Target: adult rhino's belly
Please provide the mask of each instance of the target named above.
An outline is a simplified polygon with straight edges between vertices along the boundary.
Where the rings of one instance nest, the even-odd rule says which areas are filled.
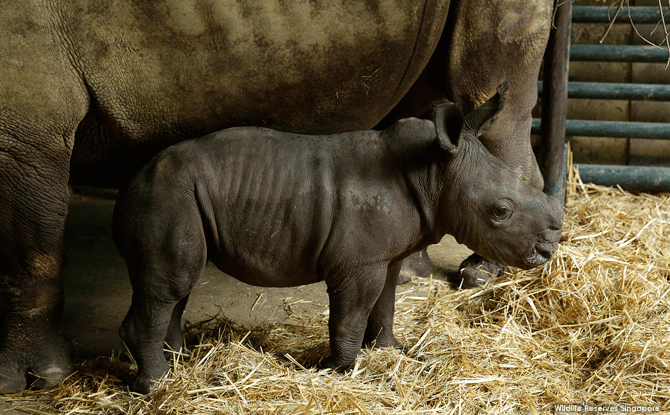
[[[386,0],[368,8],[368,2],[324,8],[312,3],[302,3],[275,10],[271,2],[250,2],[251,14],[237,6],[223,8],[217,1],[202,7],[173,10],[174,6],[127,10],[131,6],[115,4],[102,12],[72,19],[76,54],[82,56],[82,71],[91,95],[91,108],[77,135],[72,163],[72,181],[112,181],[169,144],[231,126],[255,125],[299,133],[330,133],[371,128],[393,107],[415,80],[430,56],[425,50],[431,49],[442,28],[440,15],[427,13],[420,1],[402,5]],[[431,33],[419,35],[421,27],[427,27]],[[417,49],[425,52],[417,57]]]

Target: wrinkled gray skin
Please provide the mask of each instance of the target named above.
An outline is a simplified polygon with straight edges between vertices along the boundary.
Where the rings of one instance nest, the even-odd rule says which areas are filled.
[[[34,384],[35,389],[53,386],[72,371],[70,347],[60,331],[63,302],[63,232],[68,200],[67,183],[119,187],[155,154],[175,143],[233,126],[255,125],[299,133],[326,134],[373,128],[403,97],[407,97],[386,122],[426,111],[434,95],[446,95],[468,111],[485,101],[503,80],[510,80],[510,97],[499,121],[482,138],[482,142],[534,187],[542,185],[529,145],[530,107],[536,98],[536,79],[549,28],[552,1],[427,0],[423,1],[373,0],[340,3],[300,0],[289,2],[214,0],[117,0],[54,0],[47,2],[5,1],[0,4],[0,239],[0,393],[16,393],[26,388],[28,371],[43,377]]]
[[[556,198],[550,197],[521,180],[512,170],[488,152],[476,137],[489,129],[503,100],[499,94],[464,118],[455,105],[447,101],[436,106],[433,121],[407,118],[382,131],[353,132],[324,136],[296,135],[258,127],[234,127],[169,147],[151,160],[118,196],[114,218],[114,239],[127,264],[133,289],[132,304],[119,332],[138,364],[138,375],[131,389],[143,393],[169,370],[163,352],[164,341],[175,351],[184,347],[180,320],[189,294],[209,259],[225,272],[248,284],[277,287],[294,286],[326,281],[331,307],[329,324],[331,353],[324,366],[344,370],[352,364],[362,346],[373,344],[377,347],[398,346],[392,330],[396,281],[403,258],[450,234],[479,254],[511,266],[529,268],[546,263],[553,253],[560,238],[562,207]]]

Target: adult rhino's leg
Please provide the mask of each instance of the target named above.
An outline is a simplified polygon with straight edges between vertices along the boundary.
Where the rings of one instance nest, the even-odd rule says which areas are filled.
[[[435,56],[440,61],[434,66],[445,70],[447,96],[460,106],[465,113],[470,112],[495,94],[498,86],[507,81],[510,85],[505,107],[489,130],[479,138],[489,151],[505,163],[529,184],[541,190],[543,186],[543,180],[530,144],[530,134],[532,118],[531,112],[537,100],[537,83],[540,66],[549,35],[553,0],[533,0],[529,1],[511,0],[454,0],[452,4],[444,34]],[[489,280],[492,275],[502,274],[506,268],[475,255],[462,262],[464,285],[479,284]]]
[[[34,131],[35,127],[25,119],[8,119],[6,111],[0,120],[1,131],[0,138],[0,394],[21,392],[27,385],[27,373],[34,373],[38,378],[33,387],[40,389],[53,386],[72,372],[71,348],[60,331],[63,303],[63,233],[68,201],[67,181],[69,160],[72,137],[54,137]],[[13,128],[8,130],[8,121]]]
[[[63,235],[68,199],[67,187],[71,156],[77,127],[88,109],[88,94],[80,77],[70,63],[69,54],[64,50],[66,42],[60,42],[46,8],[31,2],[4,2],[0,15],[0,86],[0,394],[21,392],[27,385],[27,373],[37,374],[36,388],[50,387],[67,376],[72,371],[71,348],[60,331],[63,306]]]

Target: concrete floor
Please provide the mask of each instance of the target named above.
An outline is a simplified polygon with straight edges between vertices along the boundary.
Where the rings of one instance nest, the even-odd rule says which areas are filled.
[[[77,360],[109,355],[114,351],[124,350],[117,333],[118,328],[130,305],[131,289],[125,265],[113,242],[111,226],[114,203],[113,193],[96,192],[92,195],[85,192],[71,196],[65,234],[66,261],[65,278],[65,290],[66,300],[63,325],[65,334],[74,343]],[[323,310],[322,305],[328,302],[325,284],[321,283],[293,288],[266,288],[250,286],[222,273],[210,263],[193,290],[183,320],[194,322],[220,312],[237,323],[250,328],[262,322],[288,322],[289,314],[285,309],[286,303],[291,303],[292,311],[306,316]],[[458,264],[472,252],[448,236],[438,245],[431,246],[428,251],[431,258],[443,271],[435,277],[442,278],[458,271]],[[0,397],[0,415],[14,415],[39,412],[40,403]]]

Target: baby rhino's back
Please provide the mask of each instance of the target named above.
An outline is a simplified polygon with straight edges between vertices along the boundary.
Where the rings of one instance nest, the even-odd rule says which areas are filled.
[[[322,276],[319,272],[319,258],[330,234],[338,193],[338,182],[346,181],[356,157],[348,136],[299,136],[256,127],[240,127],[226,130],[197,139],[184,142],[166,149],[147,164],[119,197],[118,215],[127,223],[116,228],[135,229],[134,234],[124,238],[137,240],[133,251],[143,250],[149,244],[157,249],[195,249],[198,245],[221,270],[253,285],[270,286],[294,286],[318,281]]]
[[[225,272],[254,285],[273,286],[294,286],[318,281],[318,257],[328,237],[332,214],[334,178],[332,158],[319,137],[291,135],[260,128],[232,128],[196,142],[197,151],[207,155],[203,158],[195,189],[202,207],[204,227],[209,230],[208,243],[211,260]]]

